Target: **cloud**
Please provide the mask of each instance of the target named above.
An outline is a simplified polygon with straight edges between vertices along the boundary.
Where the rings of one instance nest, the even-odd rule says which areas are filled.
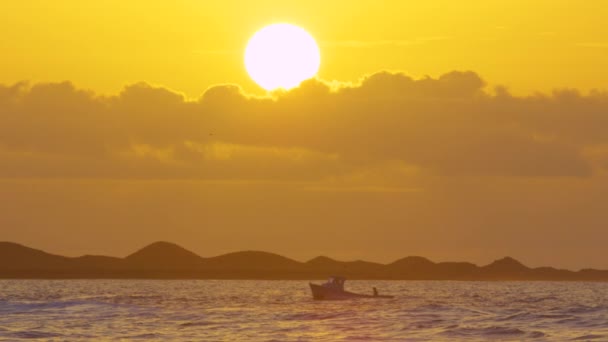
[[[194,54],[199,55],[228,55],[237,53],[240,51],[233,49],[199,49],[194,51]]]
[[[368,76],[353,84],[332,85],[321,80],[308,80],[298,88],[269,97],[251,97],[236,85],[219,85],[208,89],[200,99],[190,100],[171,90],[142,83],[131,85],[115,96],[102,96],[77,88],[68,82],[29,85],[22,83],[0,88],[0,178],[29,178],[231,179],[304,181],[326,179],[346,179],[365,170],[397,164],[414,169],[419,173],[441,177],[481,176],[488,177],[589,177],[605,169],[608,123],[608,95],[602,91],[583,95],[574,90],[557,91],[549,95],[513,96],[503,89],[488,90],[485,82],[475,73],[454,71],[436,78],[414,79],[402,73],[379,72]],[[382,190],[386,184],[371,184]],[[344,185],[355,190],[360,185]]]
[[[432,42],[448,40],[451,37],[443,36],[437,36],[435,37],[421,37],[409,40],[348,40],[326,41],[322,42],[322,45],[327,47],[350,48],[365,48],[392,47],[405,47],[426,44]]]
[[[608,48],[608,42],[582,42],[577,44],[577,46],[581,47],[594,48],[602,48],[600,49]]]

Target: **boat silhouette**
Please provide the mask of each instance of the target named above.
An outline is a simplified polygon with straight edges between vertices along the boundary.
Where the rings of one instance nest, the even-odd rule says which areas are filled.
[[[350,292],[344,289],[345,278],[340,276],[329,277],[328,281],[320,285],[311,283],[309,283],[312,292],[313,300],[339,300],[343,299],[366,298],[393,298],[393,296],[385,295],[380,295],[375,287],[373,287],[373,294],[362,294]]]

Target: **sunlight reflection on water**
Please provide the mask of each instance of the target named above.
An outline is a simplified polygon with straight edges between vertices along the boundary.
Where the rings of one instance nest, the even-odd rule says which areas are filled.
[[[396,295],[394,299],[365,299],[323,302],[313,301],[306,281],[170,280],[165,281],[143,280],[0,280],[0,338],[8,340],[37,338],[43,340],[111,339],[140,340],[166,339],[175,340],[294,341],[321,340],[373,341],[480,340],[608,340],[608,283],[398,281],[347,281],[347,288],[355,292],[371,293],[371,287],[376,286],[382,294]]]

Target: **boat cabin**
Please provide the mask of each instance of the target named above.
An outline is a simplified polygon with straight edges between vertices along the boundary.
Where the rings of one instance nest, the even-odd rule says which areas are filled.
[[[344,283],[346,279],[344,277],[338,276],[332,276],[328,278],[327,282],[322,285],[323,287],[330,288],[342,291],[344,291]]]

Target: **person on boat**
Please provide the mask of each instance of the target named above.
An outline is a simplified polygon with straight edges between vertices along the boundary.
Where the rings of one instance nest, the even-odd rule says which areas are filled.
[[[376,287],[373,287],[373,294],[374,296],[378,296],[379,294]]]
[[[344,291],[344,283],[345,279],[343,277],[335,276],[331,276],[325,284],[323,284],[324,287],[331,288],[338,291]]]

